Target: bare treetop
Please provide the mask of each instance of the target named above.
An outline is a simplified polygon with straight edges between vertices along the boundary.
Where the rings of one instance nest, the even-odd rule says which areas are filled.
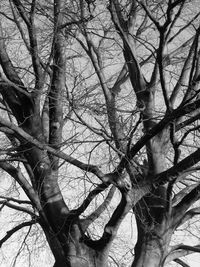
[[[5,233],[0,241],[0,246],[6,251],[6,245],[16,234],[18,248],[8,266],[20,265],[23,258],[31,266],[36,266],[36,250],[41,258],[40,243],[46,244],[54,267],[96,267],[114,266],[151,267],[167,266],[171,261],[183,266],[188,266],[182,257],[199,251],[199,245],[175,242],[174,233],[187,223],[191,225],[199,214],[199,164],[200,160],[199,131],[200,101],[199,97],[200,69],[199,58],[200,10],[198,1],[176,0],[172,1],[114,0],[105,1],[77,0],[72,1],[2,0],[0,4],[0,129],[2,141],[0,152],[0,167],[8,188],[2,186],[0,193],[1,211],[9,214],[10,223],[4,227]],[[120,225],[126,233],[137,232],[137,240],[134,248],[128,244],[128,260],[114,252],[113,244],[120,244],[117,233]],[[124,218],[129,214],[135,217],[136,224],[130,222],[128,228]],[[184,230],[198,236],[198,231],[188,226]],[[12,222],[12,214],[11,209],[19,219],[17,223]]]

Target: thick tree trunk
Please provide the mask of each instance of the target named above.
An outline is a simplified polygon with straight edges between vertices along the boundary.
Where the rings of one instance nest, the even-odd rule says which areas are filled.
[[[96,258],[95,256],[93,257],[88,257],[88,255],[85,257],[84,257],[81,255],[78,255],[74,256],[70,256],[70,264],[69,262],[67,263],[61,262],[58,258],[58,261],[57,259],[53,267],[107,267],[107,263],[104,262],[106,261]]]
[[[152,192],[141,199],[136,205],[135,211],[138,233],[137,242],[135,248],[135,256],[131,267],[160,267],[164,266],[164,260],[168,252],[169,245],[173,231],[170,221],[170,210],[168,210],[166,199],[166,188],[161,186],[159,188],[152,190]]]
[[[169,245],[173,231],[170,226],[171,207],[169,206],[170,192],[170,188],[166,185],[162,185],[155,188],[153,186],[150,193],[143,197],[136,205],[135,210],[138,234],[137,242],[135,248],[135,256],[131,267],[160,267],[164,266],[164,260],[167,254]],[[147,165],[148,169],[148,173],[144,176],[146,180],[151,179],[152,175],[160,174],[166,167],[165,150],[168,148],[167,131],[163,131],[162,138],[159,136],[154,137],[147,145],[148,163]]]
[[[55,257],[55,262],[54,267],[107,267],[108,255],[109,254],[104,251],[99,250],[95,250],[87,246],[82,242],[80,240],[76,240],[72,239],[68,244],[69,250],[67,254],[65,252],[65,260]]]
[[[163,252],[162,254],[161,248],[159,248],[156,240],[146,240],[141,246],[136,249],[135,247],[135,259],[132,265],[132,267],[161,267],[162,257]]]
[[[138,241],[135,247],[135,256],[134,261],[132,265],[132,267],[159,267],[163,266],[162,264],[164,257],[166,251],[165,251],[164,247],[165,247],[162,243],[163,240],[160,240],[160,237],[156,236],[154,236],[151,233],[149,234],[144,235],[143,239],[138,240]]]
[[[141,232],[138,236],[138,240],[137,243],[135,247],[135,257],[133,263],[132,262],[132,267],[160,267],[164,266],[164,260],[167,254],[168,250],[169,243],[171,238],[172,233],[173,232],[166,229],[166,231],[164,231],[157,233],[157,231],[145,233],[143,231],[143,236],[141,236]]]
[[[56,233],[53,229],[46,224],[41,224],[44,231],[51,250],[53,254],[55,259],[55,263],[53,267],[107,267],[109,246],[102,249],[100,246],[94,246],[94,248],[85,244],[84,241],[83,235],[80,230],[79,225],[71,221],[71,223],[67,221],[67,225],[63,225],[63,229]]]

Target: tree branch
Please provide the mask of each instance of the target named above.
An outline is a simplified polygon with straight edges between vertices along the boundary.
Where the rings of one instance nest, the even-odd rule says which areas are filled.
[[[190,267],[190,265],[186,264],[183,260],[179,259],[175,259],[174,262],[175,262],[182,266],[183,267]]]
[[[101,215],[108,206],[110,203],[112,199],[116,189],[113,185],[110,190],[102,204],[93,212],[89,215],[83,220],[82,221],[81,223],[82,227],[84,233],[85,231],[89,226],[92,223]]]
[[[191,219],[192,218],[197,215],[200,215],[200,208],[194,208],[189,210],[182,216],[182,217],[179,221],[179,226],[180,226]]]
[[[18,225],[12,229],[8,231],[6,235],[0,240],[0,248],[2,247],[3,243],[4,243],[14,234],[18,231],[25,227],[30,226],[37,223],[37,221],[35,220],[30,220],[32,221],[24,222]]]
[[[47,145],[40,142],[35,138],[27,133],[25,131],[14,124],[8,121],[7,121],[0,117],[0,125],[5,126],[5,128],[0,128],[1,131],[6,131],[6,129],[10,129],[13,131],[12,134],[15,134],[18,139],[21,140],[26,141],[37,147],[42,150],[47,151],[52,154],[58,157],[75,166],[84,171],[93,173],[94,174],[104,183],[109,184],[107,185],[112,184],[119,188],[119,189],[123,189],[124,187],[125,191],[130,185],[127,184],[127,181],[120,179],[121,175],[115,172],[104,174],[97,166],[89,164],[86,164],[68,155],[61,151],[59,151]]]
[[[115,210],[112,215],[110,219],[106,225],[105,224],[104,231],[102,237],[98,240],[92,240],[86,237],[85,238],[84,240],[85,244],[93,248],[99,249],[103,249],[107,246],[111,245],[112,241],[113,240],[117,233],[117,231],[122,221],[127,214],[130,210],[132,208],[132,204],[128,196],[128,193],[124,193],[126,192],[122,193],[122,197],[120,202]]]
[[[184,196],[180,202],[174,207],[173,206],[172,212],[173,224],[182,223],[182,220],[184,216],[184,213],[188,210],[190,206],[196,202],[200,197],[200,184],[198,184],[195,188],[191,190],[188,194]]]
[[[97,195],[105,190],[105,189],[109,186],[103,183],[101,184],[99,184],[95,189],[90,192],[83,202],[80,207],[72,211],[71,210],[72,214],[75,214],[75,216],[78,216],[85,211],[91,202]]]
[[[66,70],[66,54],[65,47],[66,45],[65,38],[61,29],[61,25],[63,24],[64,16],[65,1],[54,0],[54,32],[52,48],[53,62],[53,71],[51,81],[50,90],[48,95],[49,111],[49,145],[55,149],[60,150],[59,144],[60,145],[62,139],[63,119],[63,96],[66,86],[65,80]],[[59,159],[52,154],[50,157],[53,171],[57,171],[59,167]]]
[[[26,24],[28,26],[30,26],[30,18],[29,20],[28,15],[22,4],[20,0],[12,0],[12,1],[16,7],[19,13]]]
[[[0,205],[1,204],[8,207],[18,211],[24,212],[28,214],[32,217],[36,217],[35,213],[33,212],[29,209],[25,207],[20,206],[12,204],[11,202],[10,204],[8,200],[2,200],[4,201],[0,201]]]
[[[12,82],[19,86],[23,86],[23,84],[20,78],[15,70],[13,65],[6,51],[5,42],[5,38],[3,38],[3,34],[1,29],[0,30],[0,36],[1,34],[0,42],[0,63],[5,74],[8,79]],[[1,27],[1,24],[0,26]]]
[[[32,203],[30,201],[26,200],[22,200],[10,197],[0,196],[1,199],[5,199],[6,201],[10,201],[15,202],[19,204],[25,204],[32,205]]]
[[[42,209],[39,199],[38,195],[35,192],[32,187],[22,173],[21,170],[16,168],[10,164],[5,162],[0,162],[0,168],[1,168],[9,174],[17,181],[24,191],[34,207],[36,207],[38,211],[41,211]]]
[[[174,166],[163,172],[153,177],[152,180],[156,186],[157,182],[159,184],[164,184],[175,179],[179,177],[181,180],[181,176],[185,177],[185,171],[186,173],[188,169],[193,166],[200,161],[200,149],[197,149],[196,151],[191,154],[187,157],[186,157],[181,161]]]
[[[176,259],[181,257],[186,256],[193,253],[199,253],[200,251],[200,247],[199,245],[195,246],[191,246],[182,244],[178,244],[180,245],[177,245],[173,247],[172,247],[170,252],[166,258],[165,263],[171,262],[172,261]]]
[[[152,138],[160,132],[169,125],[169,123],[176,119],[177,119],[196,110],[200,107],[200,100],[197,100],[192,103],[181,105],[170,113],[166,113],[165,117],[156,125],[151,129],[150,129],[148,133],[144,134],[140,139],[121,160],[119,164],[116,169],[116,173],[121,173],[131,160],[146,143]]]
[[[172,261],[178,262],[176,261],[180,259],[179,258],[189,255],[193,253],[198,252],[199,254],[200,250],[200,246],[199,245],[195,246],[194,247],[181,244],[178,245],[173,247],[172,247],[170,252],[169,253],[166,257],[164,263],[166,264],[171,262]]]

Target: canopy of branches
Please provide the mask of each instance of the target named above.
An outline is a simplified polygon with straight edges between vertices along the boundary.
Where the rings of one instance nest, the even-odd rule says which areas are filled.
[[[0,5],[0,158],[1,179],[0,196],[0,215],[2,220],[0,245],[2,249],[2,262],[6,262],[6,267],[21,266],[23,261],[30,266],[41,266],[41,258],[48,253],[48,258],[43,262],[44,266],[65,267],[85,266],[90,267],[120,266],[145,267],[167,266],[171,263],[187,266],[183,257],[200,251],[198,228],[200,188],[199,182],[200,156],[200,86],[200,10],[198,1],[176,0],[151,1],[143,0],[51,0],[47,1],[31,0],[1,0]],[[178,230],[193,240],[189,243],[176,237]],[[7,250],[12,240],[14,244],[12,258]],[[117,234],[119,227],[128,235]],[[135,218],[127,222],[126,218]]]

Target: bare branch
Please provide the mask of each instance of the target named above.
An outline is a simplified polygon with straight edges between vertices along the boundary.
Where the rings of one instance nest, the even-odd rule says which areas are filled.
[[[109,205],[112,199],[116,189],[113,185],[110,190],[102,204],[97,208],[96,208],[94,212],[93,212],[89,215],[83,220],[82,221],[81,223],[82,227],[84,233],[85,231],[89,226],[92,223],[104,212]]]
[[[0,240],[0,247],[2,247],[3,243],[4,243],[14,234],[18,231],[25,227],[29,226],[33,226],[32,225],[37,223],[37,221],[35,220],[30,220],[32,221],[24,222],[18,225],[12,229],[8,231],[6,235]]]
[[[183,224],[191,219],[195,216],[196,216],[200,215],[200,208],[194,208],[189,210],[182,216],[182,217],[179,221],[179,226]]]
[[[30,26],[30,21],[28,17],[28,15],[24,8],[24,7],[21,2],[20,0],[12,0],[17,9],[25,23],[26,23],[27,26]]]
[[[4,204],[3,205],[18,211],[24,212],[30,215],[32,216],[30,217],[34,217],[36,216],[35,213],[34,213],[29,209],[28,208],[16,205],[15,205],[11,203],[7,200],[2,200],[4,201],[0,201],[0,204]]]
[[[183,217],[185,212],[189,209],[191,205],[195,203],[200,197],[200,185],[198,185],[193,189],[188,193],[188,194],[184,196],[180,202],[173,208],[173,220],[175,224],[180,223]]]
[[[140,0],[142,1],[137,1],[143,8],[145,11],[147,15],[157,28],[159,31],[161,28],[161,26],[154,16],[153,16],[146,5],[144,0]]]
[[[6,201],[10,201],[15,202],[19,204],[26,204],[31,205],[32,203],[30,201],[26,200],[22,200],[10,197],[2,196],[0,196],[1,199],[5,199]]]
[[[179,259],[176,259],[173,261],[184,267],[190,267],[190,265],[186,264],[183,260]]]
[[[169,125],[169,123],[173,121],[175,119],[177,119],[196,110],[200,107],[200,101],[198,100],[197,100],[192,103],[187,104],[185,105],[181,105],[176,109],[169,114],[167,113],[163,119],[156,125],[151,129],[150,129],[148,133],[143,135],[137,143],[130,149],[129,153],[127,153],[125,157],[124,156],[116,169],[116,172],[121,173],[125,167],[129,162],[138,152],[148,141],[160,132]]]
[[[0,168],[1,168],[8,173],[17,181],[24,191],[30,200],[33,206],[34,205],[37,209],[39,211],[41,211],[42,210],[40,202],[38,196],[35,192],[32,187],[22,173],[21,170],[16,168],[10,164],[5,162],[0,162]]]
[[[78,216],[85,211],[91,202],[97,195],[105,190],[105,189],[109,186],[105,184],[101,184],[97,186],[94,190],[90,191],[90,192],[83,202],[80,207],[72,211],[73,214],[77,214],[75,215]]]
[[[109,221],[104,228],[104,232],[102,236],[99,240],[94,241],[86,237],[85,236],[84,242],[89,246],[94,248],[98,248],[97,247],[102,249],[109,245],[112,241],[116,235],[118,230],[119,226],[126,215],[130,210],[133,204],[128,202],[127,199],[126,193],[122,193],[122,197],[120,202],[115,210],[112,215]]]

